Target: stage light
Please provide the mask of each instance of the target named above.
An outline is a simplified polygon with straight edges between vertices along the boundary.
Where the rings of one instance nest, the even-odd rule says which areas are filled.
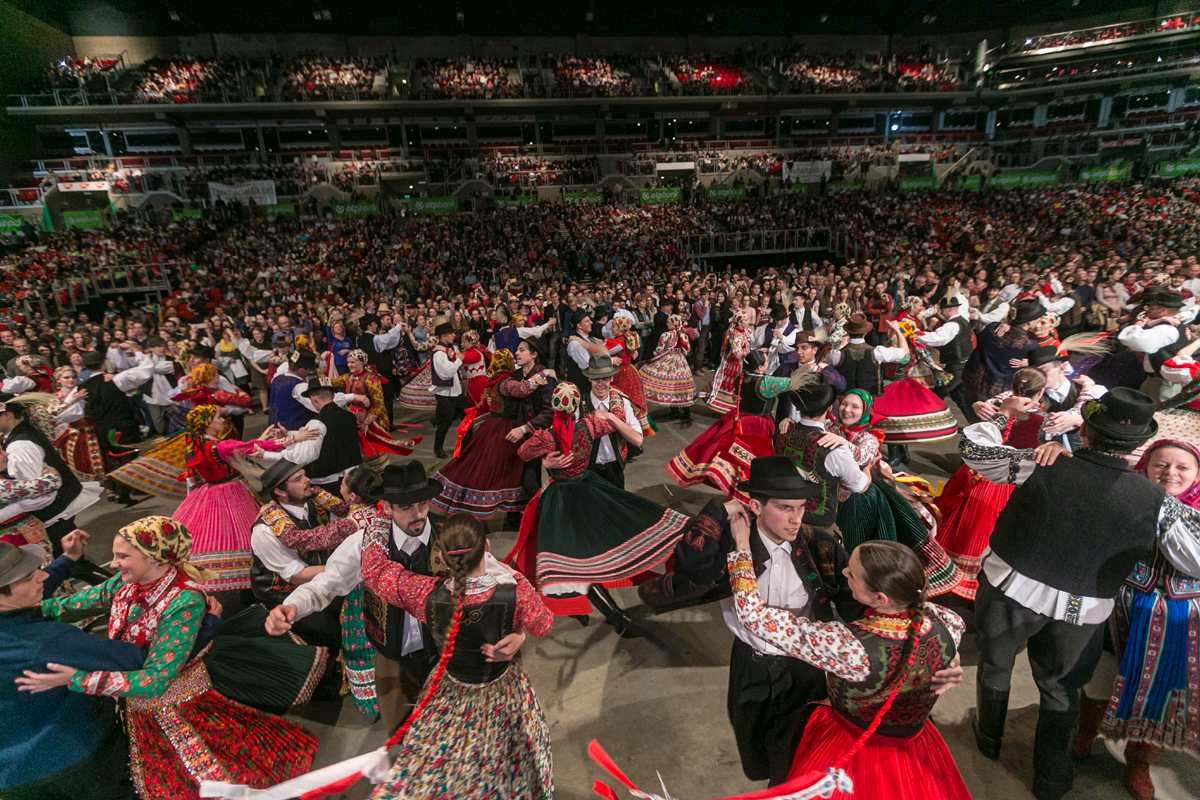
[[[829,19],[830,15],[827,13],[820,15],[819,21],[822,23],[827,23]]]

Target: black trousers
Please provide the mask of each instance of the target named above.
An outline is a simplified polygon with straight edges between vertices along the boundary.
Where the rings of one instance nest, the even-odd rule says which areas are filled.
[[[1037,613],[1021,605],[990,584],[981,572],[976,601],[976,622],[980,663],[977,679],[984,688],[1002,692],[1009,692],[1014,663],[1019,649],[1026,646],[1033,677],[1041,696],[1034,757],[1035,779],[1061,787],[1069,787],[1073,771],[1070,753],[1073,726],[1078,716],[1080,691],[1093,675],[1103,648],[1104,623],[1076,625]]]
[[[465,412],[465,400],[462,394],[452,397],[440,395],[435,395],[436,400],[434,449],[439,452],[443,450],[446,436],[454,420]]]
[[[734,733],[744,774],[750,781],[769,780],[771,785],[779,785],[785,781],[809,715],[808,704],[827,697],[825,675],[821,670],[797,659],[784,656],[763,656],[736,637],[732,648],[727,699],[727,710]]]
[[[937,396],[944,399],[948,397],[954,401],[968,420],[972,418],[970,406],[963,383],[962,377],[966,364],[950,365],[945,368],[951,376],[951,382],[937,388],[933,391]]]
[[[594,464],[590,466],[590,470],[611,483],[618,488],[625,489],[625,483],[624,464],[618,460],[603,464]]]
[[[394,374],[385,376],[386,380],[382,387],[383,401],[388,422],[389,430],[394,423],[394,408],[397,392],[398,379]]]

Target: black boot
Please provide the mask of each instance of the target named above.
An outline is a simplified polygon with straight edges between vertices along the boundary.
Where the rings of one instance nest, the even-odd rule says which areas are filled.
[[[998,760],[1000,753],[1008,707],[1009,692],[990,689],[977,682],[977,705],[973,713],[972,725],[979,753],[990,759]]]
[[[1071,790],[1073,782],[1073,764],[1070,754],[1079,712],[1077,707],[1067,711],[1048,711],[1044,708],[1040,709],[1035,735],[1034,750],[1034,778],[1032,790],[1036,800],[1058,800]]]
[[[587,597],[594,607],[604,618],[607,624],[611,625],[620,638],[640,638],[642,635],[626,612],[620,608],[609,592],[602,585],[592,584],[587,591]]]

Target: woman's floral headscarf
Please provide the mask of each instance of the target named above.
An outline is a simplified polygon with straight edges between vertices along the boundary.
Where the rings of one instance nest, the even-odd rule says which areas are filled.
[[[191,564],[189,560],[192,547],[192,536],[183,524],[166,516],[156,515],[139,519],[119,529],[118,535],[141,553],[159,563],[174,566],[194,581],[202,581],[205,577],[203,571]]]

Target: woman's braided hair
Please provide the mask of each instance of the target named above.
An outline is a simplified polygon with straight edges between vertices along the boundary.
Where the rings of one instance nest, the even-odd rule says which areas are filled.
[[[454,597],[461,598],[465,592],[468,574],[478,566],[484,555],[486,549],[487,529],[483,522],[466,514],[459,514],[450,518],[442,528],[431,548],[430,559],[431,570],[435,576],[446,579],[448,588]]]

